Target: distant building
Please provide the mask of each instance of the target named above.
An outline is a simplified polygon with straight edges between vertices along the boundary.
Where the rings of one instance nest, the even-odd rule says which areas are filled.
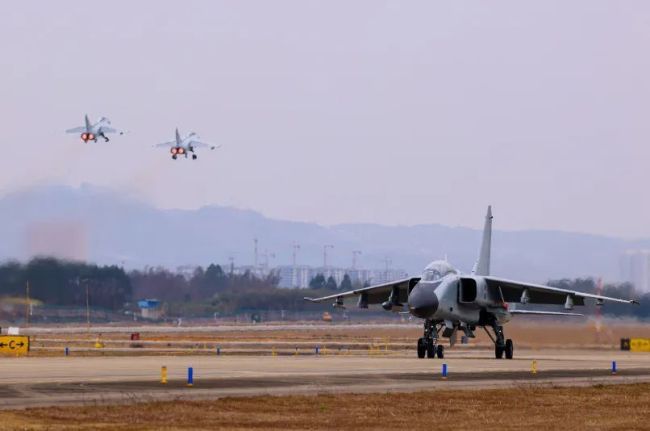
[[[264,266],[258,266],[256,267],[252,265],[247,265],[243,266],[237,266],[232,269],[234,275],[243,275],[247,273],[255,276],[259,278],[265,278],[271,274],[273,270],[268,268]],[[230,270],[230,267],[224,267],[224,271],[228,274]]]
[[[329,267],[319,267],[299,266],[295,267],[289,266],[282,266],[278,268],[280,280],[279,287],[290,288],[294,287],[301,288],[308,288],[311,280],[318,274],[323,274],[326,279],[333,276],[338,286],[342,281],[346,273],[349,275],[352,283],[358,283],[363,284],[368,283],[373,284],[377,284],[408,277],[408,274],[403,270],[398,269],[394,270],[375,270]]]
[[[298,287],[302,288],[308,286],[312,277],[312,268],[305,266],[282,266],[278,268],[280,280],[278,286],[285,288],[291,288]]]
[[[162,314],[162,310],[160,301],[156,299],[146,299],[140,300],[137,304],[141,311],[141,317],[149,319],[159,319]]]
[[[632,283],[637,291],[642,293],[646,293],[650,292],[650,250],[646,249],[639,250],[627,250],[621,257],[620,264],[622,280]]]
[[[379,284],[401,279],[408,277],[408,273],[401,269],[391,269],[387,270],[371,270],[371,276],[369,280],[371,284]]]

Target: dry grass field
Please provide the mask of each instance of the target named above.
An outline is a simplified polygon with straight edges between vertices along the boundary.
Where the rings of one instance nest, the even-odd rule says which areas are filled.
[[[417,338],[421,336],[422,329],[414,325],[375,327],[371,324],[362,326],[333,325],[305,326],[299,329],[288,329],[271,325],[263,330],[250,327],[241,329],[221,327],[215,332],[193,332],[190,327],[186,332],[163,331],[151,332],[141,332],[142,348],[130,349],[129,332],[99,334],[93,328],[87,333],[83,327],[76,333],[51,333],[32,336],[32,356],[59,356],[66,346],[83,355],[166,354],[171,349],[177,354],[193,354],[210,353],[219,345],[223,354],[270,354],[272,350],[284,355],[298,350],[308,352],[318,346],[336,350],[341,348],[362,354],[374,345],[391,351],[411,352],[414,348]],[[542,349],[551,347],[557,349],[595,348],[602,349],[618,349],[621,337],[637,337],[650,338],[650,325],[633,321],[605,320],[599,332],[591,320],[570,320],[560,321],[538,317],[528,319],[517,319],[505,327],[507,337],[514,339],[517,348]],[[482,329],[476,329],[477,338],[470,341],[468,348],[482,348],[491,349],[492,344]],[[98,336],[108,349],[93,349]]]
[[[127,405],[42,408],[0,412],[0,430],[89,430],[93,429],[148,430],[210,430],[214,429],[257,430],[340,429],[344,430],[377,429],[502,430],[536,429],[559,430],[650,430],[650,384],[637,384],[576,388],[520,387],[513,389],[486,390],[432,391],[394,394],[332,395],[272,397],[228,398],[211,401],[184,401]]]

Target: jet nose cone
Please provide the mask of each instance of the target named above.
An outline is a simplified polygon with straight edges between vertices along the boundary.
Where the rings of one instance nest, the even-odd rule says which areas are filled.
[[[408,300],[409,311],[415,316],[419,318],[429,318],[435,313],[438,308],[439,303],[438,298],[435,293],[432,286],[418,285],[410,292]]]

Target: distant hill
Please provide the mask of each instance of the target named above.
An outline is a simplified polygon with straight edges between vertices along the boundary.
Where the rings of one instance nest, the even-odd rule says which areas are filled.
[[[260,256],[266,251],[276,254],[270,265],[291,264],[292,242],[297,241],[301,246],[298,256],[299,264],[322,265],[322,244],[334,244],[335,248],[329,251],[329,263],[338,266],[350,266],[352,250],[362,250],[358,266],[383,269],[385,258],[390,258],[392,267],[405,269],[411,274],[417,274],[429,261],[447,256],[450,262],[464,271],[470,270],[476,257],[481,234],[479,230],[438,225],[386,226],[367,224],[346,224],[331,226],[269,219],[254,211],[217,206],[210,206],[195,210],[162,210],[91,185],[78,188],[46,186],[8,194],[0,199],[0,259],[25,259],[34,254],[51,254],[105,264],[123,264],[130,268],[161,265],[172,268],[188,264],[227,263],[231,255],[237,265],[251,264],[253,260],[253,238],[259,238]],[[619,279],[619,256],[626,248],[650,248],[650,240],[630,241],[600,236],[552,231],[495,231],[493,237],[493,273],[503,276],[538,281],[554,278],[601,275],[610,281]],[[498,209],[494,225],[499,226]]]

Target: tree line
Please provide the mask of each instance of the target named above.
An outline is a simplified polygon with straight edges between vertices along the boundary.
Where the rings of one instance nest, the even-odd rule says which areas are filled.
[[[132,297],[132,286],[130,277],[122,268],[115,266],[100,266],[92,264],[75,262],[69,262],[51,258],[35,258],[25,264],[17,262],[8,262],[0,265],[0,296],[27,297],[40,301],[46,304],[70,306],[81,306],[86,304],[86,289],[93,302],[94,306],[112,310],[117,310],[123,307]]]
[[[278,288],[279,276],[274,272],[262,277],[250,272],[236,273],[225,271],[220,265],[212,264],[204,268],[199,266],[190,274],[182,274],[160,267],[129,271],[115,265],[103,266],[86,263],[66,261],[46,257],[33,259],[27,263],[11,262],[0,264],[0,297],[25,297],[27,285],[29,281],[29,296],[45,305],[85,307],[87,289],[91,307],[116,311],[135,310],[135,301],[146,298],[156,298],[180,311],[191,310],[197,314],[216,313],[226,314],[254,310],[291,310],[295,311],[322,310],[324,306],[303,301],[303,296],[310,296],[302,289],[292,289]],[[638,294],[629,283],[604,285],[602,295],[626,298],[640,299],[641,306],[632,306],[624,304],[608,303],[603,307],[603,314],[615,316],[633,316],[645,319],[650,318],[650,293]],[[333,278],[318,274],[309,283],[310,288],[318,291],[314,297],[364,287],[361,283],[352,281],[346,273],[339,286]],[[591,278],[552,280],[550,285],[566,289],[593,293],[597,291],[596,281]],[[588,306],[585,311],[588,315],[591,311]]]
[[[225,272],[220,265],[212,264],[206,268],[198,267],[188,276],[160,267],[129,271],[116,266],[101,266],[92,264],[66,261],[47,257],[33,259],[27,263],[11,262],[0,264],[0,299],[10,297],[22,299],[29,295],[30,300],[34,300],[46,306],[86,307],[86,292],[91,307],[115,311],[136,310],[136,302],[141,299],[154,298],[172,306],[177,310],[195,309],[199,314],[212,313],[233,313],[243,310],[277,310],[293,308],[299,311],[309,307],[302,298],[302,293],[292,289],[278,289],[279,276],[274,272],[262,277],[248,271],[240,274]],[[182,304],[195,304],[194,308]]]

